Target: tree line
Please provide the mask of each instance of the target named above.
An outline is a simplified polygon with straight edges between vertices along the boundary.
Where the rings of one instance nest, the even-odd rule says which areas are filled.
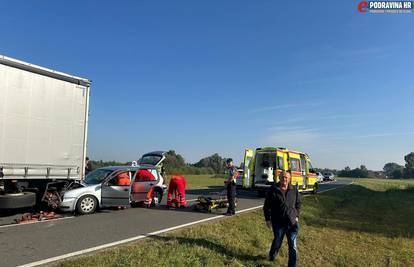
[[[171,150],[166,153],[166,158],[164,162],[165,171],[169,174],[174,174],[178,173],[185,174],[223,174],[226,169],[226,158],[222,157],[216,153],[210,156],[201,159],[197,162],[193,164],[187,163],[184,158],[173,150]],[[369,170],[364,164],[356,168],[352,169],[348,166],[341,170],[329,169],[317,169],[317,171],[323,172],[331,172],[338,176],[345,177],[358,177],[362,178],[366,177],[399,179],[404,178],[414,178],[414,152],[411,152],[404,157],[405,162],[405,166],[392,162],[386,163],[383,168],[383,171],[377,171]],[[98,161],[89,161],[92,169],[109,166],[131,165],[131,162],[104,161],[100,160]]]
[[[216,153],[210,156],[201,159],[197,162],[193,164],[186,163],[184,159],[181,155],[176,153],[174,150],[171,150],[166,153],[166,158],[164,162],[165,171],[170,174],[176,173],[189,174],[221,174],[225,172],[226,165],[225,164],[226,158],[221,157],[220,155]]]
[[[396,163],[392,162],[385,164],[383,170],[386,175],[390,178],[400,179],[401,178],[414,178],[414,152],[411,152],[404,157],[405,163],[405,165],[403,166]]]
[[[347,177],[357,177],[364,178],[362,177],[385,178],[397,179],[408,178],[414,178],[414,152],[411,152],[404,157],[405,162],[404,166],[398,164],[394,162],[390,162],[385,164],[382,172],[368,170],[363,164],[359,168],[352,169],[348,166],[343,169],[337,173],[338,176]]]
[[[216,153],[210,156],[201,159],[197,162],[193,164],[187,163],[184,158],[173,150],[171,150],[166,153],[166,158],[163,163],[165,170],[167,174],[178,174],[176,173],[185,174],[223,174],[226,169],[226,158],[221,157],[220,155]],[[93,170],[98,168],[110,166],[119,166],[130,165],[133,163],[131,162],[105,161],[99,160],[100,161],[90,160],[89,163]]]

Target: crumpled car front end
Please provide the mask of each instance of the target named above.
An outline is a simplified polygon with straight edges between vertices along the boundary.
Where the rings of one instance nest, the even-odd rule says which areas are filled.
[[[63,196],[62,202],[61,202],[59,207],[61,211],[70,212],[74,212],[76,209],[76,205],[79,198],[84,195],[89,194],[94,196],[98,199],[100,199],[100,185],[89,185],[82,184],[82,187],[66,191]]]

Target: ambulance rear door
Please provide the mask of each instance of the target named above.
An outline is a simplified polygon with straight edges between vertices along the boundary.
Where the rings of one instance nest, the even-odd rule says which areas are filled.
[[[288,168],[288,155],[284,151],[278,150],[276,154],[277,156],[277,166],[275,173],[276,177],[274,177],[275,184],[279,182],[279,177],[282,171],[286,171]]]
[[[255,154],[253,150],[251,149],[245,149],[244,160],[244,170],[242,180],[242,184],[243,188],[251,188],[252,186],[253,177],[254,171],[254,158]]]
[[[288,152],[289,168],[291,172],[291,184],[294,185],[298,185],[299,187],[303,186],[303,178],[301,170],[301,159],[299,154],[297,153],[292,152]]]

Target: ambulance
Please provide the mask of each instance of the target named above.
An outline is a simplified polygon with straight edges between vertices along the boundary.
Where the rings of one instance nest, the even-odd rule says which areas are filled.
[[[317,193],[318,181],[315,169],[313,168],[309,157],[306,153],[295,151],[280,147],[267,147],[263,148],[258,148],[254,151],[251,149],[246,149],[244,157],[244,170],[242,182],[242,187],[245,189],[251,189],[256,190],[262,195],[273,183],[277,183],[279,180],[279,176],[282,171],[288,171],[291,175],[291,184],[297,187],[300,192],[304,192]]]

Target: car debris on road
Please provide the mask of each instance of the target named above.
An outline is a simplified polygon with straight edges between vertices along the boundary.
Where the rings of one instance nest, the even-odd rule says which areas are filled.
[[[21,218],[17,219],[15,219],[16,224],[24,224],[33,223],[41,221],[58,219],[63,218],[63,216],[54,212],[47,212],[41,211],[38,213],[24,213]]]

